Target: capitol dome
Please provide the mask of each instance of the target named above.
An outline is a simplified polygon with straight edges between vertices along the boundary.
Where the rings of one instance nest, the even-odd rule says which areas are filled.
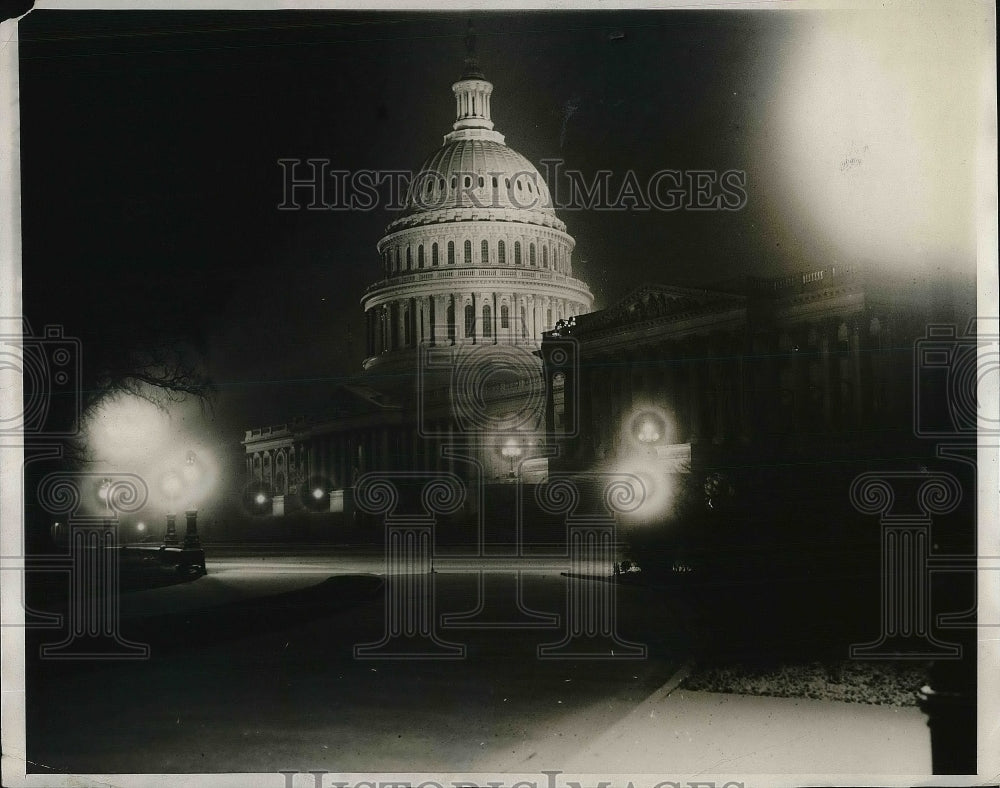
[[[436,212],[457,209],[485,209],[487,219],[521,221],[565,228],[556,218],[550,193],[544,179],[535,167],[523,156],[496,139],[460,138],[449,140],[426,160],[411,182],[407,196],[404,218],[393,225],[411,226],[416,222],[437,221]]]
[[[532,163],[509,147],[490,119],[493,85],[485,79],[474,56],[467,59],[464,74],[451,88],[456,100],[456,118],[441,147],[428,157],[410,182],[403,212],[389,225],[377,246],[383,277],[366,290],[361,301],[367,317],[368,353],[364,367],[410,363],[420,346],[445,347],[508,345],[538,348],[543,331],[551,330],[557,322],[592,310],[593,296],[585,283],[573,277],[572,254],[576,243],[556,214],[548,185]]]

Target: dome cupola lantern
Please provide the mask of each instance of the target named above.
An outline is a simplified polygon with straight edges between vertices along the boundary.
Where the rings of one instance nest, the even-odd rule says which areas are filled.
[[[494,125],[491,119],[491,96],[494,86],[485,78],[475,53],[476,39],[470,20],[466,42],[467,54],[461,79],[452,85],[452,90],[456,99],[456,120],[453,126],[454,132],[445,136],[445,143],[455,140],[470,139],[489,139],[503,144],[504,136],[493,130]]]

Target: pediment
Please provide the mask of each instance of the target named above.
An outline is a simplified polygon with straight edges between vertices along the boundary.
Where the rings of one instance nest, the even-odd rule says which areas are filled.
[[[727,303],[737,305],[744,302],[744,296],[708,290],[662,285],[646,284],[634,290],[615,304],[602,311],[586,316],[591,327],[641,322],[696,311],[709,306],[717,306]]]

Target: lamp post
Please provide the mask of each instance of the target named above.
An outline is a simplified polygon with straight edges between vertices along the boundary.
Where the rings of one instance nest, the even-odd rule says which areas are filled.
[[[194,504],[194,492],[199,475],[199,470],[194,452],[188,451],[185,462],[183,473],[189,492],[190,508],[186,510],[186,528],[184,542],[185,549],[201,550],[201,545],[197,527],[197,509]]]
[[[169,502],[169,510],[166,516],[166,532],[164,538],[164,547],[176,547],[180,542],[176,532],[176,516],[174,509],[176,499],[181,489],[181,480],[175,472],[171,471],[165,478],[163,482],[163,487]]]
[[[640,442],[648,445],[657,442],[661,436],[660,432],[656,425],[651,418],[646,418],[641,424],[637,433],[637,438]]]
[[[510,460],[510,467],[509,478],[514,479],[516,476],[514,465],[517,458],[521,456],[522,450],[514,438],[510,438],[501,449],[501,454]]]
[[[179,572],[189,571],[195,567],[202,575],[206,572],[204,551],[201,545],[197,527],[197,510],[194,504],[201,472],[194,452],[188,451],[181,472],[171,470],[163,480],[163,489],[168,499],[170,511],[167,515],[167,530],[161,550],[162,561],[176,565]],[[174,511],[177,499],[185,492],[184,501],[189,507],[185,510],[186,526],[183,541],[176,534],[176,515]]]
[[[110,519],[111,512],[111,502],[109,498],[109,494],[111,485],[111,480],[105,477],[101,482],[98,492],[98,496],[105,504],[107,514]]]

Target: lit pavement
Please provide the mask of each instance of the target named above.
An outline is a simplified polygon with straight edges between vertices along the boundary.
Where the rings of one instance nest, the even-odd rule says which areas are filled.
[[[332,771],[496,771],[522,765],[532,770],[560,768],[662,686],[686,656],[676,613],[660,599],[634,588],[619,588],[618,630],[623,638],[649,644],[646,660],[538,659],[536,646],[561,640],[565,633],[566,588],[571,581],[546,559],[490,559],[486,606],[501,621],[519,615],[511,596],[520,570],[523,605],[531,610],[559,614],[561,626],[531,629],[439,628],[440,639],[467,647],[464,660],[355,660],[354,644],[378,642],[385,632],[385,596],[374,575],[385,573],[380,550],[323,547],[292,554],[288,548],[215,549],[209,546],[208,576],[186,583],[122,595],[124,636],[152,643],[152,658],[137,662],[37,662],[29,667],[28,752],[35,769],[81,773],[324,770]],[[475,610],[481,577],[465,563],[442,559],[434,576],[437,614]]]

